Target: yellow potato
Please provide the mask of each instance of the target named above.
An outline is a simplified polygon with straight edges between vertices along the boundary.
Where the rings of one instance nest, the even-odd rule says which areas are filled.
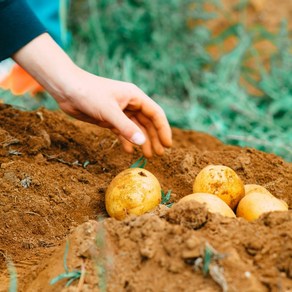
[[[262,186],[255,184],[246,184],[245,186],[244,184],[245,194],[246,195],[253,192],[262,193],[272,195],[267,189]]]
[[[265,188],[259,185],[255,184],[246,184],[245,186],[244,184],[245,194],[246,195],[250,193],[256,192],[257,193],[262,193],[273,196],[274,198],[273,194],[272,194]],[[288,205],[284,200],[278,199],[283,202],[288,209]]]
[[[239,202],[236,213],[237,216],[245,218],[248,221],[252,221],[258,219],[263,213],[275,211],[287,211],[288,207],[287,203],[269,194],[253,192],[248,194]]]
[[[242,181],[235,171],[230,168],[226,166],[220,165],[209,165],[201,170],[195,179],[193,186],[193,193],[208,193],[213,194],[217,196],[225,202],[231,209],[235,208],[240,200],[244,195],[244,185]]]
[[[106,192],[105,201],[106,210],[110,216],[120,220],[124,219],[129,214],[140,215],[152,210],[161,202],[161,187],[156,177],[150,172],[141,168],[129,168],[118,174],[111,182]]]
[[[194,200],[205,205],[208,211],[212,213],[218,213],[222,215],[222,216],[231,217],[236,217],[234,213],[230,207],[222,200],[218,197],[212,194],[204,193],[196,193],[185,196],[181,199],[178,203]]]

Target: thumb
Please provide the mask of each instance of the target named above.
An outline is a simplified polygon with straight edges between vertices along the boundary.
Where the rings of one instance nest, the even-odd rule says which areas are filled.
[[[108,115],[107,122],[109,122],[114,128],[118,130],[121,136],[122,136],[129,141],[137,145],[141,145],[145,143],[147,141],[146,140],[145,136],[140,128],[130,119],[128,117],[120,108],[116,108],[113,110],[112,108],[110,115]]]

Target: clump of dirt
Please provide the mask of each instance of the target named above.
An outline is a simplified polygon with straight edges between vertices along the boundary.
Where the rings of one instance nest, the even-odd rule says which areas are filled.
[[[268,213],[254,222],[250,223],[240,218],[226,218],[208,212],[199,203],[175,204],[170,208],[161,206],[152,213],[119,221],[107,217],[104,205],[104,193],[111,180],[121,171],[127,168],[142,155],[138,148],[133,155],[123,153],[120,143],[110,132],[92,125],[74,121],[62,114],[43,109],[26,113],[1,104],[0,111],[0,179],[1,183],[0,198],[0,291],[6,291],[9,284],[8,260],[16,266],[20,291],[112,291],[193,291],[194,287],[199,291],[289,291],[292,287],[292,243],[291,239],[292,211]],[[145,167],[158,178],[164,191],[172,189],[171,202],[176,202],[182,197],[191,193],[194,178],[202,168],[209,164],[222,164],[233,168],[245,183],[261,184],[277,197],[286,201],[291,209],[292,203],[292,165],[279,157],[252,149],[225,145],[215,138],[203,133],[173,129],[174,145],[163,157],[153,157]],[[69,288],[64,288],[67,280],[61,280],[53,285],[48,284],[52,279],[65,272],[63,260],[68,237],[69,253],[66,259],[69,270],[86,271],[79,280],[74,281]]]

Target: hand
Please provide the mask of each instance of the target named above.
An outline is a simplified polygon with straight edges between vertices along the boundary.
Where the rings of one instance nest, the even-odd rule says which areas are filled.
[[[126,152],[130,153],[133,152],[133,144],[142,145],[142,150],[145,157],[151,157],[154,152],[159,155],[164,154],[164,147],[170,147],[172,142],[171,139],[171,130],[164,112],[159,105],[150,98],[141,90],[133,84],[99,77],[89,73],[77,67],[73,75],[74,78],[68,86],[67,94],[63,97],[54,95],[62,110],[71,116],[83,121],[95,124],[99,126],[111,129],[119,138]]]

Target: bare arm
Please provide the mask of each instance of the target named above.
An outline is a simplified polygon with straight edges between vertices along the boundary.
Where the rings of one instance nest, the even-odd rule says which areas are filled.
[[[162,109],[138,87],[130,83],[103,78],[89,73],[76,66],[68,56],[53,40],[47,33],[39,36],[30,42],[13,55],[13,59],[32,75],[57,101],[61,109],[68,114],[78,119],[104,127],[111,129],[120,139],[126,152],[133,152],[133,144],[142,145],[143,154],[147,157],[151,157],[154,151],[157,155],[162,155],[164,151],[164,147],[170,147],[172,142],[170,126]]]

